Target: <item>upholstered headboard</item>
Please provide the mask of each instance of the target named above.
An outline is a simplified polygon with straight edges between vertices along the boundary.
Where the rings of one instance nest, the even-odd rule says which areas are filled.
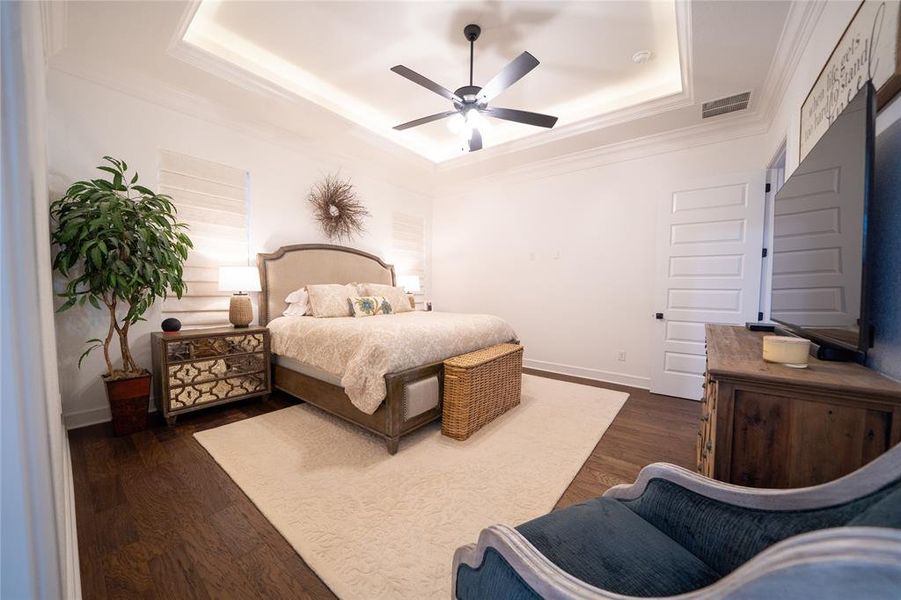
[[[257,255],[257,265],[259,270],[262,290],[260,297],[259,322],[264,326],[282,314],[286,306],[284,301],[288,294],[304,285],[332,283],[344,284],[353,282],[395,284],[395,269],[376,256],[353,248],[322,244],[296,244],[282,247],[271,253],[261,253]]]

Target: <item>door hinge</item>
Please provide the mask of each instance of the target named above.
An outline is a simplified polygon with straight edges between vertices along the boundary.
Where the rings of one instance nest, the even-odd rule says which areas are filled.
[[[768,256],[768,250],[767,248],[763,248],[762,251],[762,257],[765,258]]]
[[[771,190],[771,185],[770,183],[766,183],[765,186],[765,193],[769,193]]]
[[[758,312],[757,316],[757,320],[758,322],[763,321],[763,316],[764,318],[763,312]]]

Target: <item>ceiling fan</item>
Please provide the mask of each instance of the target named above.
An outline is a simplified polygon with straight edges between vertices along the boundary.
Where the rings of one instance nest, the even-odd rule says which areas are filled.
[[[483,87],[473,85],[474,44],[481,32],[481,27],[472,23],[464,27],[464,35],[470,44],[470,78],[469,85],[458,88],[454,93],[407,67],[399,65],[392,67],[392,71],[452,101],[454,110],[438,113],[395,126],[394,130],[403,130],[446,118],[453,117],[449,125],[451,130],[462,134],[464,149],[470,152],[480,150],[482,146],[482,135],[479,128],[484,129],[486,122],[483,115],[509,121],[547,128],[553,128],[558,118],[549,115],[513,109],[490,107],[489,102],[523,77],[538,65],[539,61],[528,52],[524,52],[511,62]]]

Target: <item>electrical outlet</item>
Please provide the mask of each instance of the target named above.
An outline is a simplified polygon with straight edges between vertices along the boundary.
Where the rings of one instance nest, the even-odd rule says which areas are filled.
[[[626,352],[624,351],[618,351],[617,354],[617,360],[620,361],[625,362],[626,360]]]

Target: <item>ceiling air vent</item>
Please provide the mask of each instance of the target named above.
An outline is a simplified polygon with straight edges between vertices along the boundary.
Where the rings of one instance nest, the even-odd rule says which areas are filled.
[[[747,109],[750,97],[750,91],[739,94],[707,102],[702,105],[702,118],[707,118],[732,112]]]

